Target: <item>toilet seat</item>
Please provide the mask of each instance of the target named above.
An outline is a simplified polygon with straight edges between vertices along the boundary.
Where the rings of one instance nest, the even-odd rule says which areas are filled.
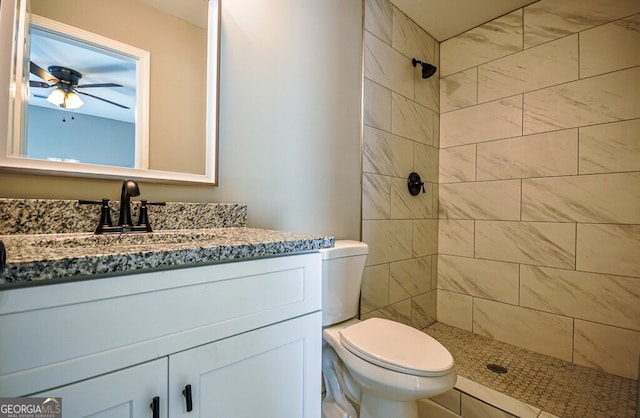
[[[342,345],[353,354],[364,360],[388,369],[416,376],[441,376],[450,372],[454,365],[453,357],[443,345],[428,335],[416,329],[400,323],[379,318],[372,318],[347,327],[340,330],[340,337]]]

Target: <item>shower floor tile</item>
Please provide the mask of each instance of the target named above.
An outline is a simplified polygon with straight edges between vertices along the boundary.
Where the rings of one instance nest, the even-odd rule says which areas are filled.
[[[441,323],[435,323],[425,329],[425,332],[440,341],[454,356],[457,373],[475,382],[500,392],[562,418],[627,418],[636,418],[637,381],[571,363],[527,350]],[[507,368],[506,374],[493,372],[486,368],[488,364],[494,364]]]

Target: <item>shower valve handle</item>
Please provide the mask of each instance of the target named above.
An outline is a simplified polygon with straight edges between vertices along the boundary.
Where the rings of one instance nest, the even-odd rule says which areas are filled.
[[[424,183],[421,179],[419,174],[412,172],[409,176],[407,186],[408,184],[408,189],[411,195],[415,196],[419,194],[422,189],[422,193],[426,193]]]

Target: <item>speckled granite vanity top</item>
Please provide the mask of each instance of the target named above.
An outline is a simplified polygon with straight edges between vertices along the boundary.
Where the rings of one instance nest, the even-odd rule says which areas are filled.
[[[334,238],[321,236],[250,228],[246,227],[246,206],[241,205],[197,204],[179,204],[167,205],[151,216],[161,216],[166,227],[176,227],[167,222],[172,216],[169,212],[178,212],[176,219],[188,219],[194,211],[200,213],[198,229],[177,229],[159,229],[151,233],[95,235],[89,232],[78,232],[56,233],[57,224],[64,225],[66,230],[78,229],[69,225],[68,209],[82,210],[75,201],[53,201],[66,206],[65,214],[55,217],[59,222],[48,222],[45,230],[28,206],[42,207],[42,201],[0,199],[0,239],[6,247],[7,263],[5,270],[0,276],[0,288],[34,284],[53,279],[85,279],[91,276],[98,277],[105,274],[142,272],[146,270],[167,268],[316,251],[334,246]],[[203,222],[216,227],[201,228]],[[28,227],[29,222],[35,224],[37,228]],[[29,233],[17,233],[20,229]],[[207,214],[211,214],[212,218],[207,220]]]

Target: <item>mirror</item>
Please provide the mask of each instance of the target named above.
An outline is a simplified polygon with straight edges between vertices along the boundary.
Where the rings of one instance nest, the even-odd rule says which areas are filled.
[[[0,168],[13,171],[32,170],[49,174],[97,177],[130,178],[155,181],[217,183],[217,154],[218,75],[220,4],[218,0],[85,0],[81,2],[66,0],[3,0],[0,5],[0,53],[11,68],[0,70],[0,86],[10,97],[0,97],[0,117],[8,122],[6,132],[0,132]],[[77,109],[48,100],[53,91],[68,86],[60,83],[69,71],[82,77],[73,90],[83,102]],[[119,105],[132,108],[130,115],[119,117],[89,112],[95,103],[121,111]],[[77,48],[85,48],[98,55],[83,63]],[[115,150],[126,155],[116,160],[99,159]],[[42,80],[43,72],[61,79]],[[89,151],[82,153],[79,149],[81,142]],[[54,72],[61,69],[68,69],[66,73]],[[123,134],[126,129],[136,134]]]

